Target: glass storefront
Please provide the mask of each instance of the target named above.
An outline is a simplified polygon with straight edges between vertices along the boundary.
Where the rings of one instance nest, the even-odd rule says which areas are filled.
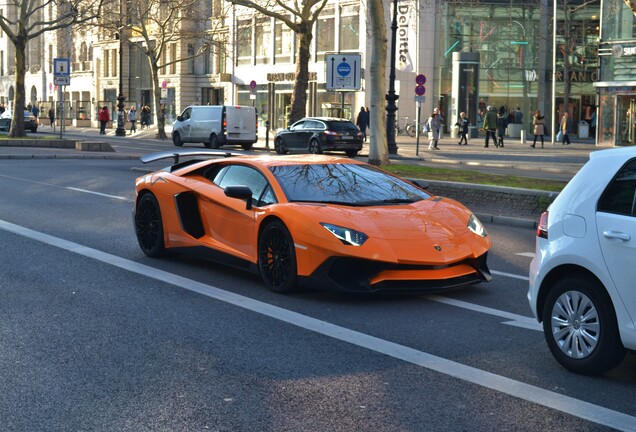
[[[601,25],[601,40],[599,44],[600,74],[600,81],[596,84],[599,90],[600,102],[598,117],[599,123],[597,144],[605,146],[621,146],[634,145],[636,138],[636,70],[634,66],[636,61],[636,18],[634,13],[628,8],[623,0],[602,0],[603,19]]]
[[[508,113],[519,110],[523,113],[523,124],[528,132],[532,126],[530,120],[538,108],[551,122],[552,112],[552,6],[541,2],[516,2],[488,0],[471,5],[471,12],[467,15],[465,2],[449,0],[444,6],[443,33],[438,46],[441,55],[439,82],[440,107],[448,118],[452,118],[454,113],[448,111],[451,94],[452,68],[452,53],[476,52],[480,54],[478,98],[476,121],[478,126],[487,106],[502,107]],[[585,120],[585,113],[589,111],[588,104],[596,99],[596,91],[593,86],[593,81],[597,80],[597,46],[599,5],[589,4],[582,1],[570,1],[567,15],[562,9],[558,11],[556,40],[557,48],[556,65],[556,109],[564,111],[564,99],[568,99],[568,111],[574,115],[574,134],[579,120]]]

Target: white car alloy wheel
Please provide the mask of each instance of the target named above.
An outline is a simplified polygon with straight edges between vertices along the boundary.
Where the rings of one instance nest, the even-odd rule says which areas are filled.
[[[598,313],[594,305],[586,295],[577,291],[567,291],[556,299],[552,309],[550,326],[552,331],[552,336],[564,354],[571,358],[580,359],[588,357],[597,347],[600,327]]]

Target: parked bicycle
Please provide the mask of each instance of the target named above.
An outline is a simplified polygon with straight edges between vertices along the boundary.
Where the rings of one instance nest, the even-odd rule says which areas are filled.
[[[415,137],[416,132],[415,125],[415,121],[409,121],[409,117],[402,117],[402,123],[400,123],[400,119],[396,119],[395,130],[396,135],[407,135],[411,137]]]

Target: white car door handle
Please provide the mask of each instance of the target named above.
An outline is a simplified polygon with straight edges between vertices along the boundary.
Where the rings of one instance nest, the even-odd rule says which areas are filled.
[[[632,238],[629,234],[621,232],[611,231],[604,231],[603,233],[604,237],[608,238],[609,239],[619,239],[624,241],[628,241]]]

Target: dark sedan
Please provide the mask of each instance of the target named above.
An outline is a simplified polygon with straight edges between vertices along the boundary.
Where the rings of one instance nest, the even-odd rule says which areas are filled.
[[[37,132],[38,124],[36,117],[29,111],[25,110],[24,113],[24,126],[25,130],[29,130],[34,133]],[[0,130],[8,131],[10,130],[13,114],[12,110],[5,110],[0,116]]]
[[[344,151],[348,157],[355,157],[362,148],[363,144],[362,132],[350,121],[345,119],[318,117],[307,117],[296,122],[287,129],[277,132],[274,143],[275,149],[278,154],[285,154],[290,151],[307,151],[314,154],[319,154],[325,151]]]

